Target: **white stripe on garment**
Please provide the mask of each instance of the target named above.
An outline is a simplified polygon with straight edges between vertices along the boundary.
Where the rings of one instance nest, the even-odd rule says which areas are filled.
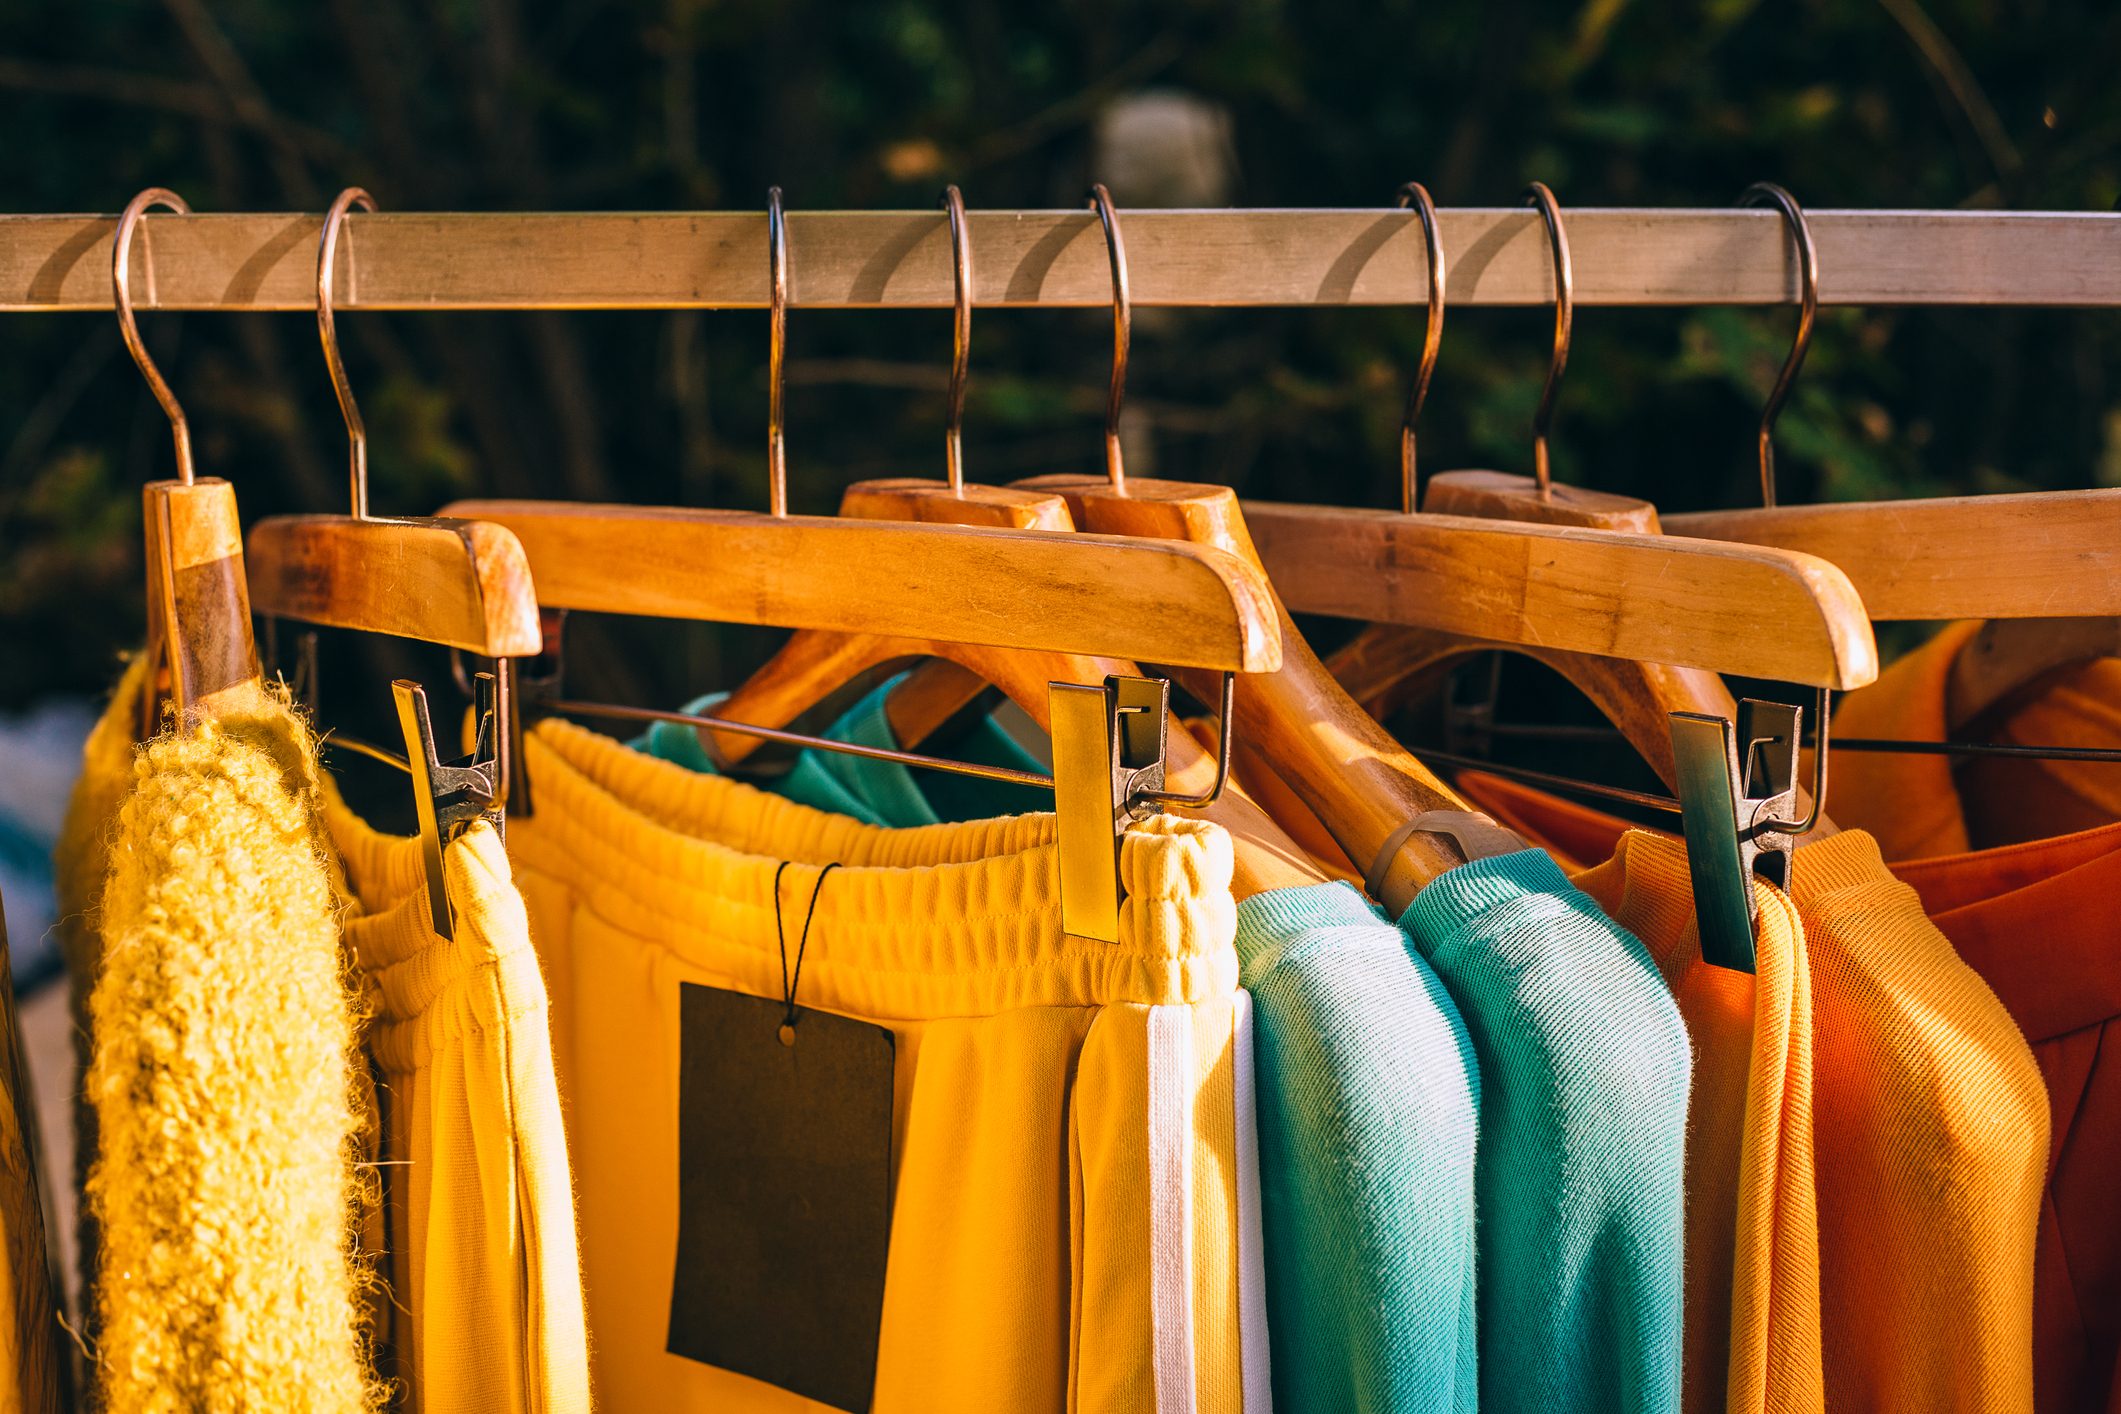
[[[1237,1168],[1237,1227],[1242,1399],[1244,1414],[1272,1414],[1271,1372],[1266,1305],[1254,1070],[1253,1005],[1248,991],[1235,992],[1233,1062],[1235,1066],[1235,1157]]]
[[[1193,1329],[1192,1184],[1193,1101],[1192,1008],[1183,1004],[1148,1008],[1148,1121],[1150,1273],[1153,1371],[1157,1414],[1196,1414],[1197,1402]]]

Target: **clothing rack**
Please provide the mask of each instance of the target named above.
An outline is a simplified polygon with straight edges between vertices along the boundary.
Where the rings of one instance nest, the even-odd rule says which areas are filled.
[[[390,212],[349,216],[335,278],[337,310],[764,308],[768,300],[764,212],[492,214]],[[2121,307],[2121,213],[1816,210],[1807,213],[1818,254],[1821,304]],[[1423,305],[1427,295],[1423,233],[1413,211],[1382,209],[1139,210],[1125,213],[1132,300],[1136,306]],[[1565,210],[1579,306],[1764,305],[1795,301],[1798,272],[1783,217],[1771,210],[1584,208]],[[137,309],[314,312],[317,215],[244,213],[147,216],[132,255]],[[795,212],[787,214],[789,305],[799,308],[951,308],[954,269],[946,218],[941,212]],[[976,306],[1107,308],[1112,296],[1110,265],[1097,218],[1087,210],[972,212]],[[88,215],[0,215],[0,311],[106,311],[112,308],[110,264],[115,217]],[[1538,213],[1523,208],[1454,208],[1440,212],[1451,305],[1543,305],[1553,300],[1553,260]]]

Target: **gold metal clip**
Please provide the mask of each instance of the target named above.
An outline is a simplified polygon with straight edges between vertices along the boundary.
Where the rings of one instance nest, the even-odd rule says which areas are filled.
[[[1099,686],[1055,682],[1049,685],[1063,929],[1070,935],[1110,943],[1118,942],[1121,887],[1118,862],[1122,836],[1129,822],[1155,812],[1165,781],[1169,686],[1166,680],[1112,675]]]

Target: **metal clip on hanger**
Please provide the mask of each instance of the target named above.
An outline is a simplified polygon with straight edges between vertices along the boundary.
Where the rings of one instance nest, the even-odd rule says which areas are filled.
[[[260,671],[252,632],[242,539],[233,486],[219,478],[196,478],[188,420],[174,393],[147,352],[136,323],[131,296],[131,259],[134,236],[146,211],[157,206],[188,216],[189,205],[173,191],[157,188],[138,193],[120,215],[113,241],[112,270],[114,304],[124,342],[172,425],[178,478],[148,483],[143,504],[149,579],[147,654],[151,678],[143,702],[140,736],[152,734],[164,695],[175,706],[177,728],[186,729],[260,685]],[[152,299],[153,270],[150,257],[148,275]]]
[[[1727,719],[1691,713],[1673,714],[1671,730],[1678,771],[1677,787],[1703,961],[1747,973],[1754,970],[1758,910],[1751,883],[1756,874],[1786,890],[1791,884],[1801,708],[1747,698],[1739,703],[1736,726]]]
[[[1226,723],[1235,671],[1267,671],[1280,664],[1281,642],[1270,593],[1257,569],[1220,550],[1119,537],[789,515],[780,385],[787,292],[785,222],[776,188],[767,213],[770,306],[769,513],[521,502],[465,502],[449,509],[501,523],[516,532],[533,568],[541,601],[554,608],[832,630],[899,640],[902,654],[1005,661],[1008,650],[1140,659],[1221,672]],[[1061,839],[1063,928],[1072,935],[1116,942],[1121,893],[1116,847],[1129,820],[1158,808],[1206,804],[1220,795],[1229,771],[1225,745],[1211,789],[1194,797],[1161,790],[1162,727],[1146,735],[1137,717],[1167,687],[1119,677],[1097,686],[1052,682],[1047,705],[1057,725],[1054,777],[853,745],[730,719],[568,700],[546,700],[544,710],[571,716],[677,721],[718,732],[1055,790]]]
[[[506,790],[505,723],[509,710],[506,679],[483,671],[474,678],[475,746],[468,757],[445,763],[438,759],[425,690],[417,681],[393,679],[392,690],[401,729],[407,745],[406,767],[412,777],[433,931],[442,938],[453,938],[453,915],[446,889],[443,853],[445,846],[480,821],[505,831],[505,819],[501,806]]]

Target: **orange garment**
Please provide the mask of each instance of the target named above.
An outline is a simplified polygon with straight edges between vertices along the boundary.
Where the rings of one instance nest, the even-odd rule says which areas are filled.
[[[2025,760],[1974,760],[1957,763],[1943,756],[1843,752],[1834,754],[1831,808],[1837,823],[1874,833],[1886,858],[1894,863],[2097,828],[2121,819],[2121,764]],[[1896,661],[1871,686],[1843,696],[1835,716],[1835,732],[1841,736],[1940,741],[1948,736],[1946,706],[1948,679],[1958,654],[1982,627],[1978,621],[1949,625],[1922,647]],[[2036,696],[2013,707],[1983,735],[1998,744],[2106,747],[2121,745],[2121,659],[2107,658],[2064,672]]]
[[[1925,913],[1926,900],[1886,869],[1871,836],[1852,829],[1799,848],[1791,881],[1812,979],[1821,1302],[1826,1383],[1834,1407],[1870,1410],[2021,1410],[2032,1408],[2034,1263],[2048,1117],[2038,1066],[2003,1003]],[[1558,837],[1588,857],[1599,857],[1601,838],[1640,839],[1612,817],[1482,773],[1469,773],[1458,782],[1463,794],[1530,838]]]
[[[1976,847],[2008,845],[2102,827],[2121,819],[2121,765],[2029,759],[1974,759],[1963,766],[1958,777]],[[1987,735],[2001,744],[2088,747],[2121,747],[2121,659],[2103,658],[2069,671],[2020,706]]]
[[[2121,955],[2115,947],[2112,900],[2121,895],[2121,824],[2029,844],[1920,861],[1895,867],[1963,957],[1995,989],[2030,1042],[2048,1087],[2052,1128],[2034,1274],[2034,1385],[2038,1414],[2095,1414],[2121,1410]]]
[[[1695,1061],[1686,1170],[1686,1311],[1683,1360],[1683,1407],[1689,1414],[1818,1411],[1823,1407],[1819,1249],[1813,1166],[1811,985],[1798,915],[1789,898],[1764,883],[1755,886],[1762,922],[1755,975],[1715,967],[1702,960],[1684,847],[1671,837],[1629,830],[1609,861],[1575,880],[1612,918],[1639,936],[1671,988],[1690,1035]]]

